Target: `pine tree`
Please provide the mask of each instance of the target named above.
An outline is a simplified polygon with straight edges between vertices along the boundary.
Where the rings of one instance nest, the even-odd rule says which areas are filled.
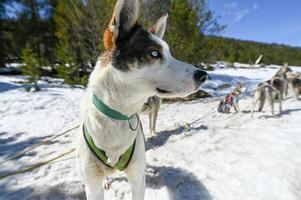
[[[25,65],[22,69],[23,74],[28,75],[28,81],[29,85],[27,88],[28,91],[32,89],[30,88],[34,88],[34,91],[40,91],[40,88],[37,83],[40,78],[41,74],[41,67],[43,64],[43,59],[39,58],[37,54],[33,51],[33,49],[29,43],[27,43],[25,48],[21,51],[21,57],[22,61]]]
[[[167,28],[166,39],[169,44],[174,55],[178,58],[184,60],[193,64],[199,66],[201,62],[204,62],[208,54],[207,49],[203,47],[206,45],[206,41],[204,35],[206,32],[211,34],[220,32],[224,27],[219,25],[214,17],[212,12],[206,8],[206,0],[170,0],[169,19]]]
[[[0,14],[1,20],[0,24],[1,28],[0,37],[1,38],[0,45],[1,48],[0,57],[3,52],[6,60],[13,62],[20,62],[21,50],[26,47],[26,43],[30,43],[35,53],[40,57],[42,57],[50,63],[54,62],[54,49],[56,42],[54,35],[55,26],[52,19],[53,9],[57,0],[0,0]]]
[[[61,61],[60,62],[58,65],[58,77],[60,77],[64,79],[65,83],[72,85],[79,84],[81,83],[81,79],[79,75],[79,71],[80,67],[78,65],[76,61],[76,58],[73,51],[68,50],[70,49],[67,42],[60,40],[58,46],[56,53],[57,58]]]
[[[109,21],[111,13],[113,12],[114,0],[89,0],[85,1],[79,0],[61,0],[63,1],[58,1],[54,19],[56,23],[57,30],[56,31],[56,35],[59,40],[57,47],[57,58],[60,64],[58,69],[60,77],[64,78],[66,82],[83,83],[88,79],[83,74],[87,74],[94,66],[98,57],[101,53],[103,49],[102,36],[103,32]],[[70,72],[66,71],[70,70]]]
[[[198,64],[200,55],[199,56],[201,46],[200,46],[203,36],[200,29],[197,25],[198,21],[198,17],[197,13],[192,6],[187,0],[172,0],[169,13],[169,22],[167,27],[166,38],[167,42],[168,42],[175,57],[186,61],[194,64]]]
[[[141,17],[143,22],[145,26],[149,26],[154,22],[160,17],[166,14],[170,8],[171,0],[144,0],[143,2],[142,0],[141,11]]]
[[[5,43],[4,39],[5,40],[3,31],[4,27],[4,26],[3,22],[4,24],[5,10],[5,6],[6,0],[0,0],[0,31],[1,29],[0,34],[0,67],[5,67],[5,54],[6,50],[5,45],[4,43]]]

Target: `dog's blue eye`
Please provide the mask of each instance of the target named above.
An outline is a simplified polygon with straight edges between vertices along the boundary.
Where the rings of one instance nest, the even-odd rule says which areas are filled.
[[[153,58],[159,58],[160,56],[158,51],[154,50],[150,53]]]

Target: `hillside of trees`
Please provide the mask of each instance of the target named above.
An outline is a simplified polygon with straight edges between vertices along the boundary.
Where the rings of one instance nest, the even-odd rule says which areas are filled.
[[[103,51],[102,35],[112,13],[115,0],[0,0],[0,67],[4,67],[6,63],[16,62],[25,64],[23,72],[31,77],[30,82],[36,82],[43,73],[44,65],[51,69],[47,75],[63,78],[68,84],[85,84],[89,73],[93,68],[98,57]],[[295,48],[283,45],[269,44],[237,40],[218,36],[227,26],[219,24],[218,19],[208,8],[206,0],[142,0],[142,23],[149,29],[161,15],[169,13],[168,25],[165,40],[169,43],[173,56],[198,66],[202,63],[212,63],[222,60],[230,62],[236,62],[253,63],[260,54],[264,55],[263,63],[268,64],[282,64],[287,62],[291,65],[301,65],[301,48]]]
[[[260,54],[264,55],[261,62],[267,64],[275,64],[282,65],[285,63],[292,65],[301,66],[301,47],[293,47],[285,45],[277,44],[270,44],[251,41],[247,41],[230,38],[221,37],[215,36],[207,36],[206,39],[207,54],[204,60],[205,63],[211,63],[219,60],[222,61],[227,61],[230,63],[237,62],[253,64]]]

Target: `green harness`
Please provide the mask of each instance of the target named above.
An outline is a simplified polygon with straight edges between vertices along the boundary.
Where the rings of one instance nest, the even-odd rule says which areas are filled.
[[[86,142],[88,146],[94,155],[104,164],[108,167],[110,168],[117,169],[121,171],[125,169],[131,161],[135,148],[136,139],[134,142],[126,151],[125,153],[121,155],[118,162],[113,166],[108,163],[108,158],[104,150],[98,148],[95,144],[92,137],[91,136],[88,132],[87,128],[83,124],[83,134]],[[118,120],[129,120],[133,117],[128,117],[122,114],[117,111],[110,108],[106,105],[93,94],[92,101],[94,105],[96,108],[107,116],[113,119]]]

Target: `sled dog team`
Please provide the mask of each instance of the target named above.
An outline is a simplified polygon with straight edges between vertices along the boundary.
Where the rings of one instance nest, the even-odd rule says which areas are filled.
[[[253,118],[257,104],[260,104],[258,109],[260,113],[263,109],[266,99],[268,99],[271,112],[272,115],[275,115],[274,105],[278,100],[279,106],[279,112],[281,115],[282,109],[282,105],[284,97],[288,95],[288,90],[290,86],[294,93],[296,99],[299,99],[299,95],[301,94],[301,73],[294,73],[289,67],[285,65],[285,66],[281,67],[272,78],[263,82],[259,83],[254,91],[254,95],[252,104],[251,115]],[[218,112],[223,113],[230,113],[230,109],[233,107],[236,112],[240,112],[238,104],[239,99],[243,93],[246,89],[242,84],[238,83],[235,89],[223,99],[220,103],[218,107]]]

